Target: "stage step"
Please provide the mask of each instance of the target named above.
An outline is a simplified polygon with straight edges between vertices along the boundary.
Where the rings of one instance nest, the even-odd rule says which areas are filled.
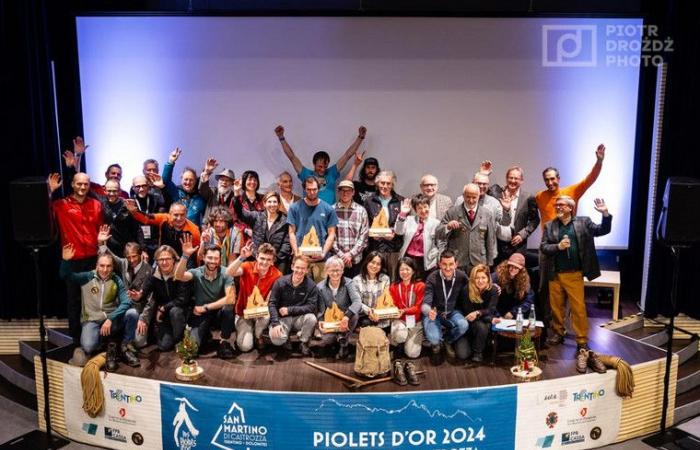
[[[13,384],[27,392],[36,395],[34,365],[30,362],[20,355],[0,355],[0,375],[5,378]]]
[[[69,333],[68,328],[47,328],[47,337],[48,341],[60,347],[70,345],[73,343],[73,340]]]
[[[40,355],[40,341],[19,341],[19,345],[20,355],[33,365],[34,356]],[[47,357],[51,357],[52,353],[61,347],[58,346],[50,342],[46,342]]]

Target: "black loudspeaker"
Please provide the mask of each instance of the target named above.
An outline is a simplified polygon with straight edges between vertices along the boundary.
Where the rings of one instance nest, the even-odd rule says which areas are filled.
[[[663,199],[663,206],[657,230],[657,237],[668,245],[688,245],[700,242],[700,180],[694,178],[680,177],[669,177],[666,183]]]
[[[46,246],[51,244],[55,238],[55,227],[50,205],[49,193],[46,179],[39,177],[27,177],[11,181],[9,191],[10,211],[15,239],[23,245],[32,246]]]

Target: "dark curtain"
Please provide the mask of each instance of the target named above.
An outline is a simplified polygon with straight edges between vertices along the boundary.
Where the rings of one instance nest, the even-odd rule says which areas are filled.
[[[700,9],[695,2],[676,1],[668,3],[664,22],[667,33],[674,41],[673,51],[668,56],[668,78],[661,158],[659,167],[657,205],[661,206],[663,192],[667,178],[673,176],[684,176],[700,178],[700,144],[696,135],[700,125],[700,55]],[[670,314],[670,299],[673,262],[669,249],[654,241],[650,271],[649,295],[646,304],[646,315]],[[678,311],[700,319],[700,295],[695,284],[700,276],[700,244],[681,251],[681,267],[677,300]],[[689,214],[691,208],[696,216],[700,199],[696,199],[695,206],[687,205]]]

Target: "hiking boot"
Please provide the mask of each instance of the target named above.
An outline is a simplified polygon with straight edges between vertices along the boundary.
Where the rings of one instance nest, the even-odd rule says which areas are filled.
[[[72,358],[69,360],[69,364],[75,366],[80,367],[84,367],[87,361],[87,357],[84,351],[81,347],[75,347]]]
[[[229,342],[225,340],[221,341],[217,350],[217,357],[221,359],[232,359],[234,356],[234,352],[233,348]]]
[[[445,350],[446,356],[448,359],[453,360],[455,359],[456,355],[454,348],[450,343],[445,342],[444,347],[445,345]]]
[[[551,333],[553,334],[547,338],[546,343],[547,346],[552,347],[559,345],[563,343],[564,343],[564,336],[555,333]]]
[[[439,345],[431,345],[431,350],[430,361],[432,365],[437,366],[441,364],[441,345],[437,344]]]
[[[596,353],[592,351],[589,351],[588,365],[593,371],[601,374],[606,373],[606,368],[604,364]]]
[[[587,370],[589,355],[589,351],[583,348],[578,350],[576,361],[576,369],[579,373],[586,374]]]
[[[409,361],[404,364],[404,371],[407,378],[409,384],[416,386],[420,384],[420,381],[416,373],[415,363]]]
[[[472,362],[476,363],[480,363],[483,362],[483,357],[482,353],[478,352],[474,352],[471,358]]]
[[[404,370],[404,366],[401,360],[396,360],[393,365],[393,381],[400,386],[404,386],[408,384],[405,371]]]
[[[123,359],[126,364],[131,367],[140,367],[140,361],[137,355],[138,352],[131,343],[127,344],[122,344],[121,350]]]
[[[310,348],[308,342],[300,342],[300,351],[303,356],[307,357],[312,355],[311,349]]]
[[[265,349],[265,341],[263,337],[262,336],[255,339],[255,346],[256,350],[261,351]]]
[[[348,345],[340,345],[339,349],[335,357],[336,360],[344,360],[349,356],[349,352]]]
[[[105,370],[108,372],[113,372],[117,370],[118,366],[118,353],[117,344],[111,341],[108,345],[106,355],[106,363]]]

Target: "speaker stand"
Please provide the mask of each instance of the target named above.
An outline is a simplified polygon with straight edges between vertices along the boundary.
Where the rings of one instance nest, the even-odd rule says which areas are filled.
[[[655,448],[666,448],[664,444],[672,443],[687,436],[689,435],[681,430],[673,429],[666,430],[666,421],[669,401],[668,397],[669,391],[671,362],[673,354],[672,349],[672,340],[674,328],[674,320],[676,313],[678,281],[680,269],[680,250],[689,246],[675,245],[670,245],[671,252],[673,256],[673,269],[671,293],[671,313],[669,322],[666,327],[668,336],[666,352],[666,357],[664,379],[664,390],[662,408],[662,414],[659,433],[646,438],[641,441]]]
[[[42,366],[44,413],[46,428],[46,432],[39,430],[35,430],[10,440],[0,445],[0,450],[12,449],[19,450],[38,450],[59,449],[67,445],[69,441],[58,436],[53,436],[51,427],[49,397],[49,381],[46,358],[46,332],[43,313],[41,290],[41,276],[39,262],[39,254],[40,246],[30,246],[29,249],[33,259],[35,272],[35,281],[37,300],[37,312],[39,316],[40,352],[40,358]]]

